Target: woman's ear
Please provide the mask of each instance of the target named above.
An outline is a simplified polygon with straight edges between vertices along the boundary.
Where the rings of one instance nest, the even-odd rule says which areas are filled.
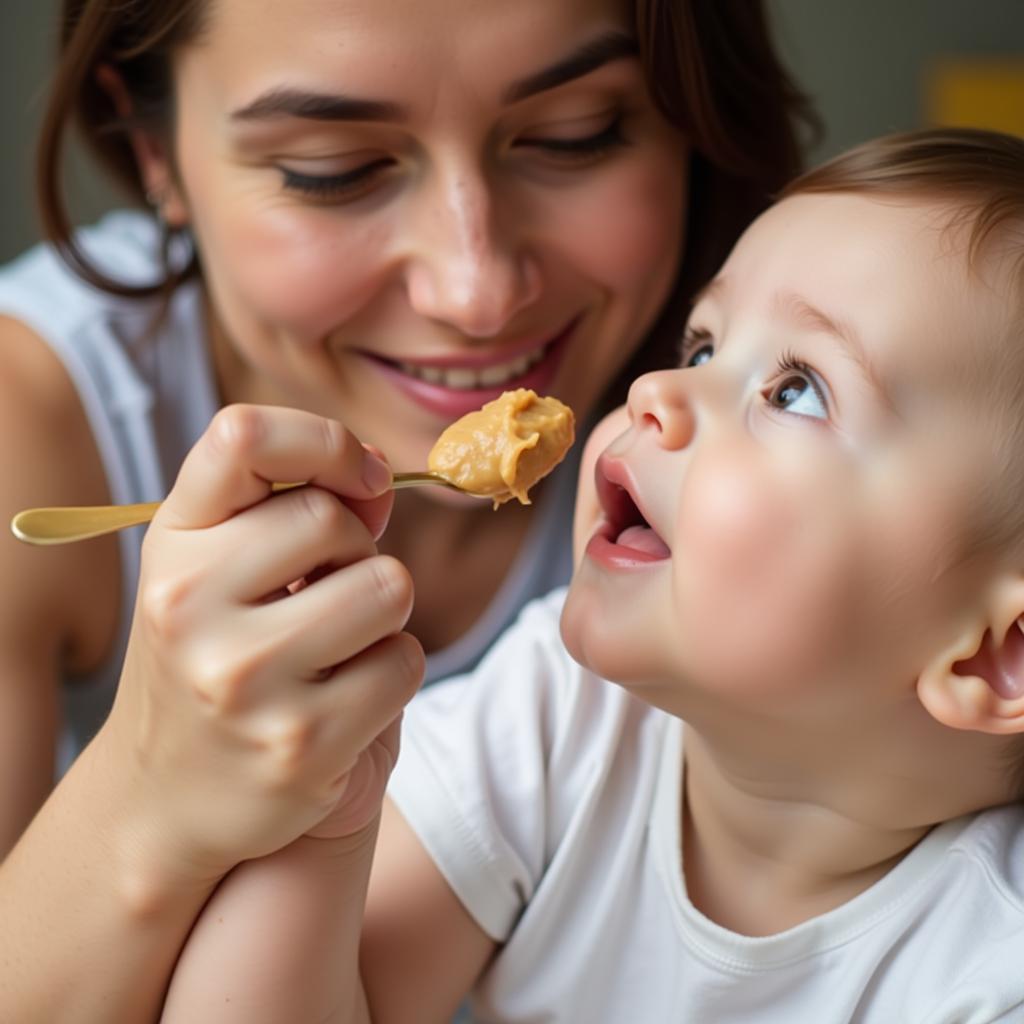
[[[935,659],[920,676],[917,685],[918,697],[924,707],[939,722],[950,727],[1001,735],[1024,733],[1024,580],[1012,580],[1001,585],[986,620],[982,615],[965,632],[957,644]]]
[[[173,229],[183,228],[188,222],[188,211],[177,178],[167,143],[143,127],[129,127],[128,135],[143,184],[147,201],[162,222]],[[110,98],[119,118],[131,126],[134,114],[132,98],[121,75],[112,65],[102,64],[96,70],[96,80]]]

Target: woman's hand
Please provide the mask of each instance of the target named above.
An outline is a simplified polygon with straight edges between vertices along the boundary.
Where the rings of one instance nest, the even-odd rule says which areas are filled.
[[[150,526],[143,548],[139,593],[121,684],[110,718],[98,738],[108,770],[132,773],[140,799],[132,815],[137,842],[171,872],[197,878],[219,878],[239,862],[277,850],[325,820],[322,835],[354,835],[375,821],[397,749],[400,713],[421,682],[424,658],[417,642],[402,630],[412,607],[412,581],[401,563],[377,554],[375,545],[390,512],[389,470],[336,422],[290,409],[237,406],[221,411],[184,462],[177,482]],[[270,481],[300,481],[308,486],[272,494]]]

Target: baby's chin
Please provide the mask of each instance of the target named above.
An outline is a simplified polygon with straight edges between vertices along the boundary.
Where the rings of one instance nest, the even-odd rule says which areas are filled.
[[[561,639],[570,657],[584,668],[588,668],[579,640],[579,636],[575,629],[574,610],[572,600],[572,584],[570,583],[566,599],[561,612],[559,626]]]
[[[570,656],[582,667],[610,681],[618,681],[616,677],[626,670],[624,666],[617,665],[608,644],[602,642],[601,631],[594,626],[601,621],[601,608],[597,596],[583,578],[587,573],[587,568],[577,560],[560,618],[560,632],[563,643]]]

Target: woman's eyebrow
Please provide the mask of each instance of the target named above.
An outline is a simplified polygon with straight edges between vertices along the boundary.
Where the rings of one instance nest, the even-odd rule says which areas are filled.
[[[511,84],[503,93],[503,103],[508,104],[517,102],[541,92],[549,90],[585,75],[612,61],[635,56],[638,52],[637,42],[625,32],[613,30],[588,41],[564,58],[545,68]]]
[[[314,92],[284,87],[277,87],[264,93],[248,104],[232,112],[229,118],[233,121],[253,121],[289,117],[320,121],[400,121],[405,115],[403,108],[393,102]]]
[[[399,104],[390,101],[303,90],[289,87],[274,87],[230,114],[230,121],[244,122],[292,117],[317,121],[400,121],[408,116],[407,110]],[[510,104],[566,83],[589,73],[610,62],[636,55],[638,46],[633,38],[621,31],[610,31],[585,43],[564,58],[545,68],[513,83],[503,92],[502,103]]]

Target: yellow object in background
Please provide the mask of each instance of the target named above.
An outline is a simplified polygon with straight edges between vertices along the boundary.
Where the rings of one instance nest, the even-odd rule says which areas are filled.
[[[1024,136],[1024,57],[1020,59],[1006,58],[952,58],[935,63],[926,76],[925,89],[926,116],[931,124],[986,128]]]

